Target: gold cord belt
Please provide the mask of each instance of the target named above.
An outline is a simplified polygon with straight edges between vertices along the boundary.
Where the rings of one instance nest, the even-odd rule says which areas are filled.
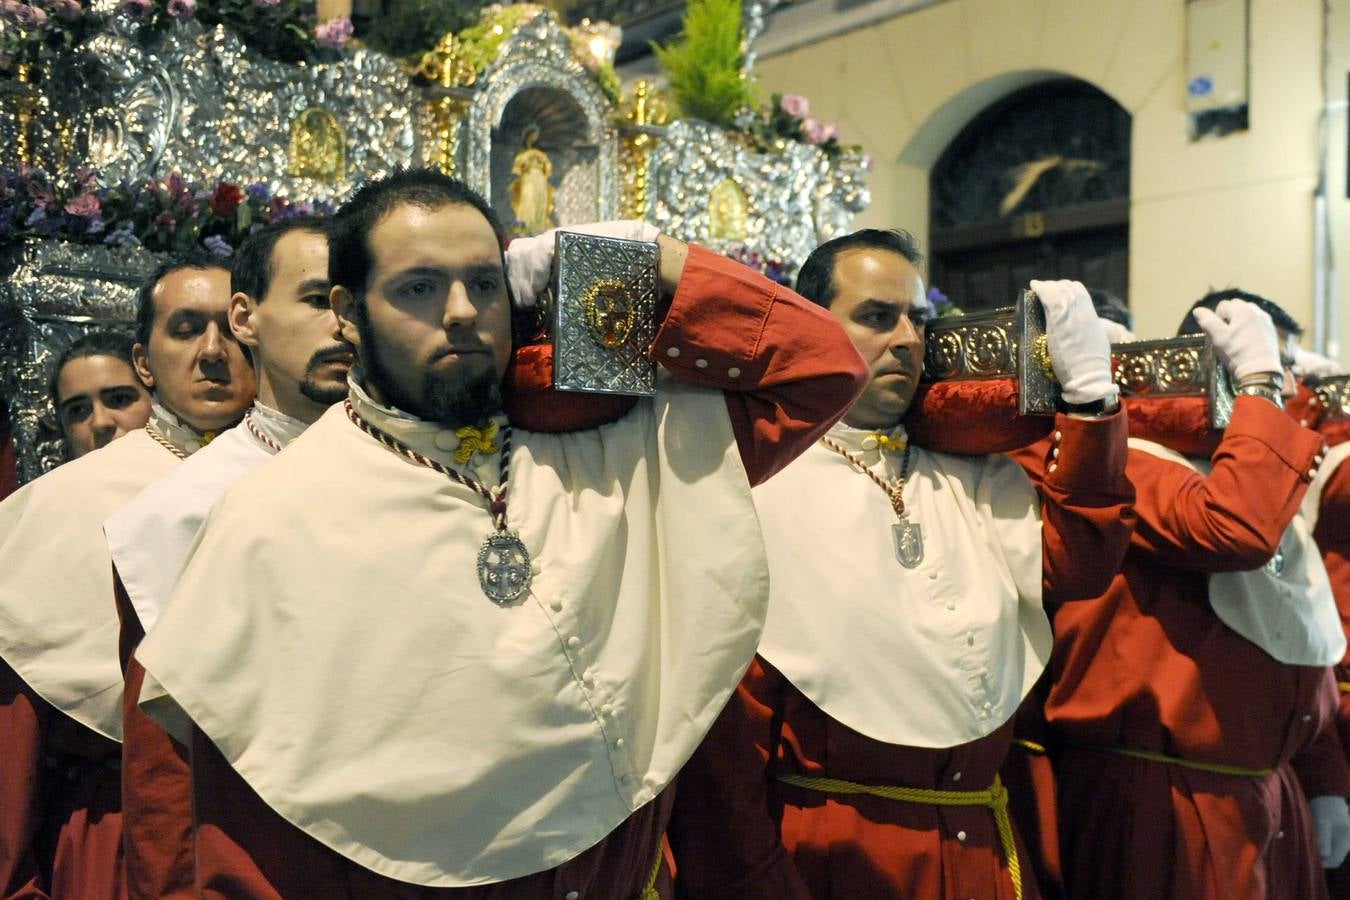
[[[955,791],[861,784],[833,778],[813,777],[784,773],[776,776],[778,781],[794,786],[824,793],[847,794],[861,794],[910,803],[941,806],[985,806],[993,812],[1001,845],[1013,885],[1016,900],[1022,900],[1023,892],[1019,861],[1010,817],[1008,811],[1008,794],[997,775],[991,788],[980,791]]]
[[[1350,682],[1342,681],[1338,681],[1337,684],[1338,688],[1341,693],[1350,693]]]
[[[639,900],[660,900],[660,896],[656,886],[664,859],[664,854],[662,846],[658,845],[655,863],[650,874],[646,884],[640,896]]]
[[[1274,769],[1253,769],[1217,763],[1201,762],[1174,757],[1158,752],[1128,748],[1084,748],[1088,749],[1101,749],[1107,752],[1212,773],[1251,778],[1265,778],[1274,774]]]

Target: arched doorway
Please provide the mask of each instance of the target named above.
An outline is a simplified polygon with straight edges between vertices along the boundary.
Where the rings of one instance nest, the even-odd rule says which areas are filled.
[[[1018,90],[978,114],[947,146],[930,172],[930,283],[966,311],[1008,306],[1031,278],[1073,278],[1128,299],[1129,196],[1131,120],[1128,112],[1103,92],[1080,80],[1056,79]]]

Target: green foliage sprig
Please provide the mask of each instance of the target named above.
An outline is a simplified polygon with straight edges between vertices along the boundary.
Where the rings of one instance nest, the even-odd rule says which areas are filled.
[[[742,0],[691,0],[687,8],[681,33],[673,42],[664,46],[653,44],[653,49],[667,78],[679,115],[700,119],[721,127],[731,127],[742,110],[757,107],[755,82],[741,70],[745,59],[742,38]]]
[[[441,36],[447,33],[458,33],[478,22],[480,5],[479,0],[393,0],[386,12],[376,18],[367,32],[360,37],[366,46],[394,57],[405,58],[419,55],[433,49]]]

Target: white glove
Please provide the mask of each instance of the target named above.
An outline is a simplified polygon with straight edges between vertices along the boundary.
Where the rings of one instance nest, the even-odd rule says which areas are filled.
[[[1301,380],[1314,376],[1329,376],[1341,374],[1341,367],[1336,361],[1320,354],[1298,347],[1294,353],[1294,360],[1293,371]]]
[[[552,271],[557,229],[550,229],[540,234],[512,240],[506,252],[507,278],[511,288],[515,304],[519,308],[535,307],[538,297],[547,289]],[[656,227],[639,220],[620,220],[565,227],[560,230],[590,235],[638,241],[655,241],[660,232]]]
[[[1138,340],[1137,336],[1122,324],[1108,319],[1100,319],[1101,325],[1107,336],[1109,343],[1113,344],[1134,342]]]
[[[1283,373],[1276,330],[1268,314],[1255,305],[1239,299],[1230,299],[1219,302],[1213,311],[1202,307],[1194,309],[1192,314],[1201,328],[1210,338],[1222,362],[1237,382],[1250,375],[1265,373],[1278,374]]]
[[[1316,828],[1318,847],[1323,867],[1329,869],[1338,868],[1350,851],[1350,807],[1342,796],[1326,795],[1310,798],[1309,803]]]
[[[1118,398],[1118,389],[1112,378],[1110,343],[1085,287],[1077,281],[1033,281],[1029,285],[1042,302],[1045,311],[1048,348],[1055,374],[1061,386],[1063,399],[1068,403],[1081,404],[1104,400],[1109,404]]]

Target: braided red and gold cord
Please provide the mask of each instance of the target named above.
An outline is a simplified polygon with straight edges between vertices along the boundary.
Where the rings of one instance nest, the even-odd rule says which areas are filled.
[[[279,453],[282,449],[281,445],[266,434],[259,428],[254,420],[253,413],[250,412],[244,419],[244,424],[251,434],[260,442],[273,451],[273,453]]]
[[[908,475],[911,451],[909,445],[905,446],[900,476],[894,484],[888,483],[865,465],[857,457],[842,446],[828,437],[822,437],[821,442],[828,448],[844,457],[854,469],[866,475],[886,493],[897,516],[903,518],[905,514],[905,506],[902,497],[902,491]]]
[[[507,498],[511,444],[511,430],[509,425],[502,428],[500,469],[501,475],[499,484],[494,488],[489,488],[481,482],[422,454],[363,419],[348,399],[344,404],[345,411],[352,422],[367,434],[412,463],[432,469],[477,492],[487,500],[496,530],[503,532],[506,528]]]

